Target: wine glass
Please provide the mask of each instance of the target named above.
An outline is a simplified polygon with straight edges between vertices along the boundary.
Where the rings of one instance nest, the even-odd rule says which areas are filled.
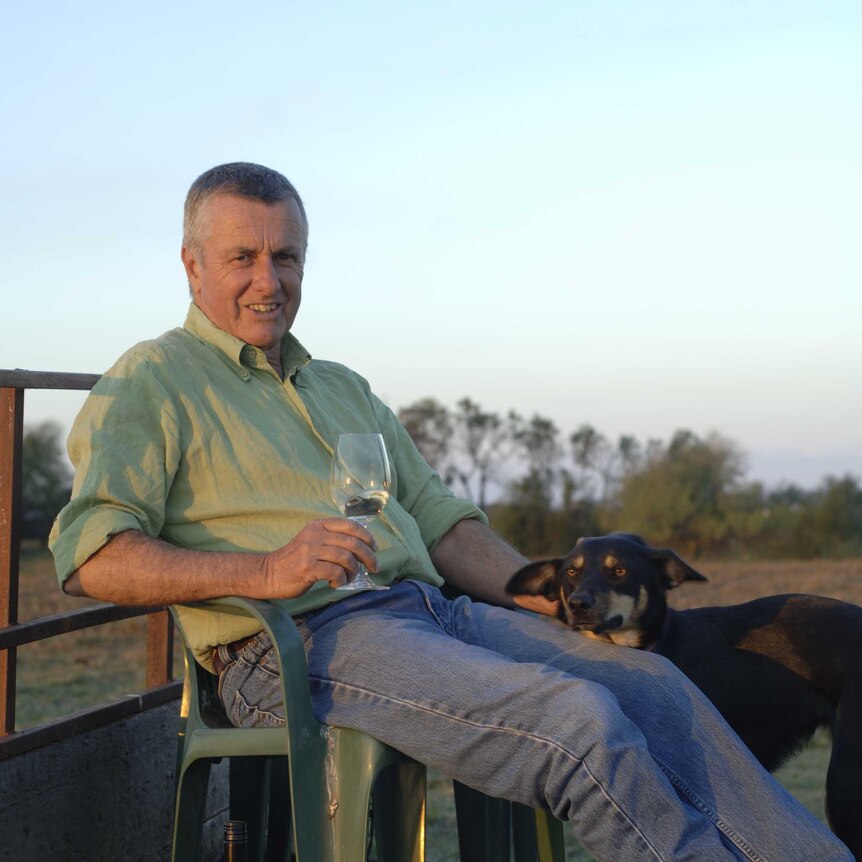
[[[333,456],[331,468],[331,491],[335,503],[348,519],[366,525],[378,515],[388,501],[391,478],[389,463],[383,438],[380,433],[349,433],[340,435]],[[376,584],[369,577],[366,567],[360,562],[358,575],[346,584],[335,589],[343,590],[388,589],[388,587]]]

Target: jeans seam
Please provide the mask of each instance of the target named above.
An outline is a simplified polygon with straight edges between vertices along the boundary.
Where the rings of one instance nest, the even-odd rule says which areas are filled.
[[[334,680],[310,675],[310,679],[324,686],[343,689],[387,701],[401,704],[409,708],[437,715],[454,722],[483,730],[496,731],[522,737],[557,750],[584,768],[585,773],[617,814],[641,840],[659,862],[665,862],[665,860],[634,821],[628,815],[593,772],[586,759],[578,756],[555,740],[537,734],[506,726],[483,723],[442,711],[413,701],[382,694],[373,690]]]
[[[449,626],[446,625],[444,621],[437,612],[431,601],[431,597],[423,588],[422,582],[416,581],[409,581],[408,583],[416,588],[420,594],[429,612],[436,621],[441,630],[451,635],[452,633]]]
[[[770,862],[756,850],[723,818],[700,798],[690,785],[653,754],[653,759],[672,784],[699,810],[712,821],[725,836],[753,862]]]
[[[618,814],[628,825],[631,830],[637,834],[659,862],[667,862],[664,858],[639,828],[636,822],[622,809],[617,801],[608,792],[604,785],[599,781],[590,768],[586,759],[579,759],[562,747],[557,746],[575,760],[580,762],[583,766],[587,774],[608,802]]]

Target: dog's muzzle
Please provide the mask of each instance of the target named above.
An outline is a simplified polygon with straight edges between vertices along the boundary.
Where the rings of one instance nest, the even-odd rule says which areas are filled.
[[[623,617],[620,615],[616,615],[603,621],[591,629],[596,635],[605,631],[620,628],[623,623]]]
[[[593,609],[595,602],[595,598],[592,594],[580,592],[569,595],[567,602],[569,608],[573,614],[583,614]]]
[[[618,614],[605,618],[603,608],[596,608],[596,599],[591,593],[573,593],[566,601],[566,610],[567,622],[574,630],[587,631],[597,634],[610,630],[620,628],[623,624],[623,617]]]

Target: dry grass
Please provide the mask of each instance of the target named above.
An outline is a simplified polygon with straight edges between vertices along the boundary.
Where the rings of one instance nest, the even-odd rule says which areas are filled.
[[[144,685],[145,619],[134,619],[91,630],[65,635],[19,649],[18,668],[18,728],[22,728],[141,689]],[[671,594],[672,605],[679,608],[738,603],[760,596],[788,592],[804,592],[824,595],[862,604],[862,560],[797,562],[730,562],[699,561],[695,567],[710,579],[707,584],[687,584]],[[19,618],[24,620],[81,607],[85,601],[68,597],[59,590],[50,557],[43,551],[28,549],[22,556]],[[823,820],[823,789],[829,750],[828,737],[818,736],[813,745],[790,763],[777,776],[783,784]],[[433,773],[429,779],[428,862],[458,862],[457,841],[450,781]],[[568,837],[567,862],[589,862],[589,857]]]
[[[706,583],[687,582],[669,595],[672,607],[685,608],[736,604],[763,596],[787,593],[808,593],[830,597],[862,605],[862,559],[830,560],[757,562],[699,561],[693,566],[710,580]]]

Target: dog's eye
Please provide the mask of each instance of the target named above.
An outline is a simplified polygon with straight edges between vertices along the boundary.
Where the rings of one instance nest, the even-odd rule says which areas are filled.
[[[566,571],[567,576],[572,577],[577,577],[579,573],[577,569],[573,567],[569,567]]]
[[[613,573],[616,577],[623,578],[627,573],[627,569],[620,567],[614,569]]]

